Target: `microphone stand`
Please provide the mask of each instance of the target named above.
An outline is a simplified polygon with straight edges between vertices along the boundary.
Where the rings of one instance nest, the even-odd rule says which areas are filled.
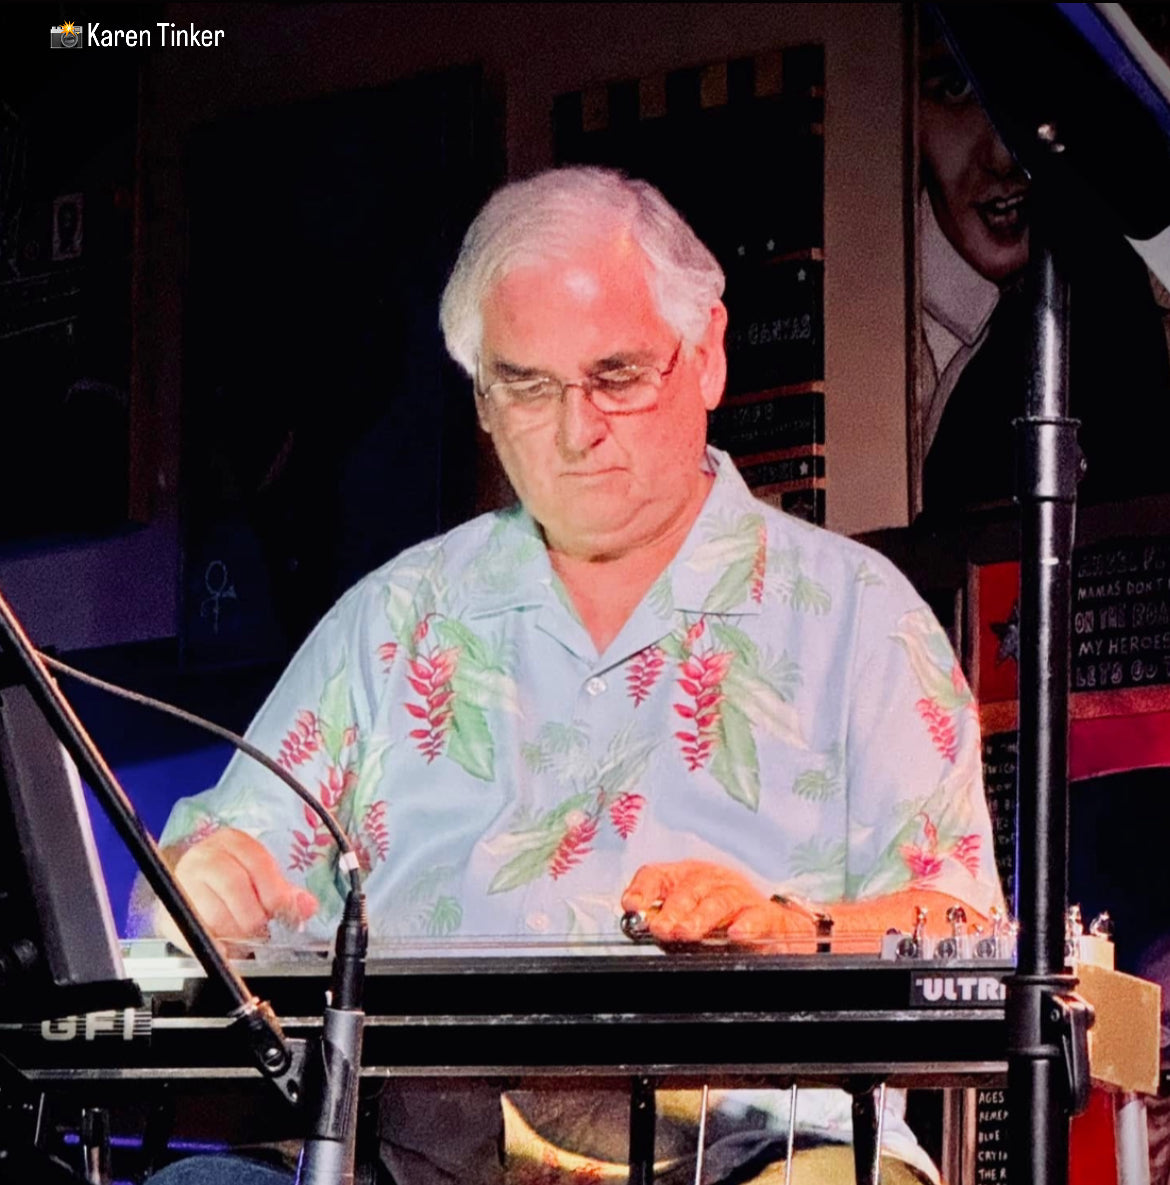
[[[1017,843],[1019,943],[1016,973],[1006,981],[1010,1108],[1009,1149],[1013,1172],[1035,1185],[1059,1185],[1068,1180],[1069,1117],[1083,1111],[1088,1101],[1087,1031],[1093,1016],[1087,1005],[1072,994],[1077,981],[1066,972],[1065,931],[1068,867],[1068,798],[1069,616],[1077,482],[1080,468],[1076,421],[1068,417],[1068,326],[1069,284],[1043,235],[1044,220],[1033,220],[1030,270],[1034,296],[1033,344],[1025,416],[1017,422],[1020,444],[1019,498],[1021,505],[1020,634],[1029,644],[1022,646],[1019,661],[1019,726]],[[1045,179],[1035,178],[1035,189],[1045,194]]]
[[[247,1041],[257,1067],[294,1109],[313,1113],[312,1129],[306,1141],[297,1180],[308,1185],[352,1185],[363,1019],[361,1008],[367,938],[365,898],[358,886],[349,891],[337,939],[322,1037],[306,1067],[307,1042],[285,1036],[270,1004],[255,997],[201,922],[189,898],[175,880],[151,834],[144,827],[120,784],[50,675],[5,598],[0,593],[0,649],[8,654],[16,673],[99,800],[161,903],[167,908],[193,954],[210,977],[224,986],[232,1003],[230,1014]],[[352,874],[356,858],[348,852],[341,861]]]

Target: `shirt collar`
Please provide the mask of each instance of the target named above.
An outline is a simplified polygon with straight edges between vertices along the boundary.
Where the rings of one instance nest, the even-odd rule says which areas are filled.
[[[541,529],[522,504],[515,505],[490,516],[491,528],[487,539],[463,575],[467,583],[459,591],[468,618],[488,617],[512,611],[538,608],[550,601],[554,577]]]
[[[919,204],[920,248],[923,308],[936,320],[968,346],[973,345],[985,328],[999,300],[1000,291],[998,286],[984,277],[963,259],[939,226],[928,194],[923,190]]]
[[[709,445],[705,459],[715,478],[701,512],[666,573],[675,610],[686,613],[759,614],[766,568],[767,531],[761,505],[751,492],[728,454]]]
[[[667,625],[674,613],[758,614],[763,610],[759,598],[766,573],[766,528],[759,501],[754,498],[728,454],[709,445],[702,463],[715,477],[703,506],[679,551],[653,589],[650,598]],[[526,509],[519,505],[497,513],[477,566],[475,582],[463,590],[467,616],[474,618],[539,607],[563,601],[564,595],[551,566],[541,530]]]

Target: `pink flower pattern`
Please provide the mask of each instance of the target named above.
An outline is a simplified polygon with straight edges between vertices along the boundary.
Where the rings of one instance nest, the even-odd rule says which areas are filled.
[[[311,807],[306,802],[303,806],[303,814],[309,833],[294,829],[292,847],[290,851],[290,868],[295,871],[302,871],[311,867],[335,841]],[[336,815],[345,798],[358,783],[357,770],[347,767],[343,769],[331,764],[327,771],[325,780],[318,783],[318,800]]]
[[[628,694],[636,707],[646,700],[665,668],[666,662],[666,653],[655,644],[637,653],[631,661],[630,670],[626,677]]]
[[[672,708],[683,719],[691,722],[694,731],[678,731],[674,735],[681,743],[681,751],[690,771],[699,770],[709,761],[719,741],[720,705],[724,698],[721,685],[731,666],[734,656],[732,652],[711,649],[699,656],[691,648],[704,632],[704,621],[700,621],[688,629],[684,645],[690,656],[680,664],[678,685],[691,702],[675,703]]]
[[[757,546],[753,562],[753,566],[750,578],[749,590],[752,601],[758,604],[762,604],[764,592],[764,582],[766,570],[767,531],[765,526],[762,522],[757,529]]]
[[[625,841],[634,832],[638,824],[641,812],[645,805],[645,798],[640,794],[632,792],[624,792],[609,807],[610,820],[617,834]]]
[[[295,724],[281,743],[281,751],[277,758],[278,764],[289,770],[306,762],[320,750],[321,740],[319,725],[316,715],[310,710],[304,709],[297,714]]]
[[[766,628],[756,632],[756,617],[729,622],[720,606],[751,604],[766,609],[788,586],[769,577],[768,531],[758,514],[730,529],[721,518],[697,571],[734,561],[670,636],[633,654],[624,665],[625,689],[588,732],[542,697],[522,728],[541,755],[540,786],[525,821],[537,821],[514,868],[504,868],[500,892],[546,877],[573,885],[595,865],[650,838],[649,786],[678,777],[679,764],[724,788],[737,803],[770,812],[775,742],[795,712],[782,709],[794,660],[768,658]],[[296,690],[277,719],[288,731],[276,734],[279,763],[319,787],[320,800],[341,812],[364,871],[390,859],[391,842],[410,841],[417,821],[391,813],[385,794],[391,771],[382,754],[392,735],[411,737],[390,760],[426,778],[440,777],[446,764],[457,765],[483,783],[504,784],[510,773],[498,770],[496,754],[516,731],[511,687],[522,667],[516,653],[493,636],[466,643],[475,625],[449,616],[445,575],[412,599],[395,596],[360,655],[331,653],[329,671],[337,671],[320,690],[320,706],[311,698],[314,688]],[[926,646],[936,636],[914,619],[897,634],[917,661],[918,684],[898,683],[898,725],[930,736],[915,754],[932,778],[949,773],[978,741],[964,713],[974,710],[960,668],[942,648]],[[973,814],[974,833],[960,835],[962,815],[933,807],[937,820],[921,814],[879,853],[882,875],[889,883],[914,881],[949,887],[949,878],[992,869],[990,842]],[[287,862],[317,886],[327,883],[334,856],[333,841],[310,810],[298,815],[289,815]],[[384,674],[396,707],[370,724],[386,735],[368,737],[348,721],[354,688],[369,670]],[[183,818],[199,825],[187,842],[196,842],[220,824],[190,812]],[[905,792],[923,804],[925,789],[907,775]],[[539,680],[557,673],[551,661],[538,669]],[[604,782],[608,791],[583,792]],[[661,730],[675,735],[663,746]],[[421,617],[417,605],[435,610]]]
[[[191,832],[180,840],[174,846],[177,850],[177,854],[181,854],[219,829],[222,825],[221,821],[213,815],[208,815],[201,819]]]
[[[597,1185],[602,1179],[602,1165],[598,1162],[590,1160],[571,1170],[563,1167],[554,1151],[547,1148],[543,1151],[541,1162],[522,1161],[510,1171],[509,1178],[515,1185]]]
[[[386,816],[387,804],[384,799],[369,804],[363,817],[361,827],[363,832],[373,846],[379,860],[387,860],[389,853],[390,837]]]
[[[959,749],[959,744],[955,718],[944,710],[937,700],[925,697],[918,700],[915,705],[917,711],[926,723],[935,749],[953,764],[956,762]]]
[[[423,700],[422,704],[407,702],[404,706],[411,715],[424,723],[410,732],[410,736],[416,740],[418,749],[426,758],[429,764],[442,754],[454,713],[454,690],[450,685],[457,666],[459,648],[452,647],[435,651],[430,657],[421,654],[410,660],[408,681],[414,690]],[[418,629],[425,626],[425,620]]]
[[[972,833],[960,837],[950,854],[962,864],[973,877],[978,875],[980,864],[981,837],[977,834]]]
[[[914,881],[918,883],[926,883],[938,876],[948,858],[953,858],[963,865],[973,877],[979,874],[981,837],[974,833],[961,836],[952,847],[940,851],[937,827],[927,814],[922,814],[923,824],[923,844],[903,844],[899,852]]]
[[[569,824],[564,835],[549,861],[549,873],[553,880],[558,879],[579,863],[592,850],[591,845],[597,834],[598,822],[594,816],[587,816]]]

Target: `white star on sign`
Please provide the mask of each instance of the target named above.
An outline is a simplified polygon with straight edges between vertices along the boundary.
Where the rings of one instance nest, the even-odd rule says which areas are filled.
[[[809,467],[808,462],[802,461],[799,467],[799,472],[801,476],[807,476],[809,472]]]

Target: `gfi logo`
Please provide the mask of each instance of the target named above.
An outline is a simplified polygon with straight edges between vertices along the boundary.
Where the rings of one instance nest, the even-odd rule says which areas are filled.
[[[69,48],[82,47],[84,43],[84,35],[82,27],[72,22],[65,22],[61,25],[51,27],[51,48]]]

